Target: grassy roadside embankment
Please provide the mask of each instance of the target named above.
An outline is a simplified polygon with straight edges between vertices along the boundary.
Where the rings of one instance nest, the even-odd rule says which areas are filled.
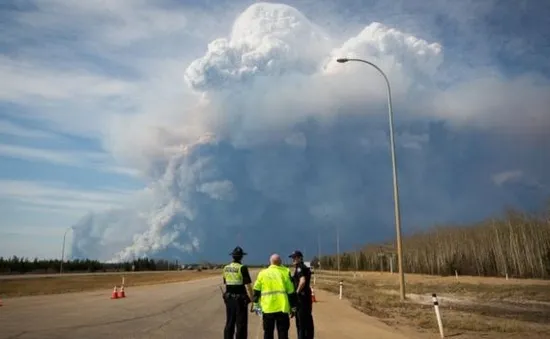
[[[89,291],[104,289],[112,289],[115,285],[120,286],[122,281],[122,277],[125,276],[125,287],[170,283],[194,280],[211,276],[220,275],[221,270],[198,271],[177,271],[159,272],[132,274],[111,274],[73,275],[67,274],[65,275],[33,278],[24,278],[4,279],[0,280],[0,297],[15,297],[35,295],[42,295]]]
[[[513,337],[550,338],[550,281],[540,280],[473,277],[445,277],[411,274],[406,274],[407,302],[401,303],[399,299],[399,286],[397,274],[373,272],[360,272],[356,276],[351,272],[341,272],[340,276],[344,283],[343,294],[359,310],[371,316],[378,318],[390,326],[415,328],[419,333],[437,333],[437,324],[431,297],[432,292],[438,296],[446,336],[452,336],[456,338],[509,338]],[[333,271],[316,272],[316,287],[334,293],[338,293],[338,274]]]

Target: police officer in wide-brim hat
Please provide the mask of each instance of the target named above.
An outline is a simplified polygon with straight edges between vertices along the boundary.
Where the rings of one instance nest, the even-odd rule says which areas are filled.
[[[311,280],[311,269],[303,263],[303,255],[301,251],[297,250],[288,256],[292,258],[295,268],[292,278],[297,296],[297,301],[296,326],[298,334],[298,339],[314,339],[314,323],[312,313],[312,302],[310,282]]]
[[[249,272],[248,267],[242,264],[242,260],[243,256],[247,255],[242,248],[237,246],[230,254],[233,258],[232,262],[224,267],[223,272],[223,279],[226,289],[223,296],[226,307],[226,322],[224,330],[224,339],[246,339],[248,331],[248,306],[252,297],[252,290],[251,285],[252,281]]]

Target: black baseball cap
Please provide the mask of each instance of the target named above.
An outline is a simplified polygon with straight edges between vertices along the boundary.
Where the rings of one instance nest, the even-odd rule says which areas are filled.
[[[301,251],[297,250],[295,250],[290,256],[289,254],[289,258],[302,257],[303,259],[303,255]]]

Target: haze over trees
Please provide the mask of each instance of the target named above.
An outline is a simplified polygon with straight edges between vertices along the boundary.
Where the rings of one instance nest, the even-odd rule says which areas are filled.
[[[163,259],[140,258],[129,262],[113,263],[106,263],[95,260],[85,259],[64,261],[63,266],[63,273],[90,273],[113,272],[148,271],[169,271],[183,269],[209,269],[220,268],[227,263],[221,264],[213,263],[205,261],[198,263],[189,263],[183,264],[177,260],[171,261]],[[60,272],[61,263],[60,260],[46,259],[32,259],[14,256],[10,258],[0,257],[0,275],[13,274],[52,274]],[[246,264],[250,267],[263,267],[260,265],[256,265]]]
[[[103,272],[124,271],[139,271],[176,270],[180,266],[178,262],[159,259],[142,258],[130,262],[116,263],[103,263],[99,261],[89,259],[64,261],[63,266],[63,273]],[[59,273],[61,264],[60,260],[43,259],[32,259],[14,256],[11,258],[4,258],[0,257],[0,274],[22,274],[33,273],[40,274]]]
[[[416,273],[436,275],[454,275],[455,271],[461,275],[486,276],[505,276],[521,278],[550,278],[550,210],[540,214],[529,214],[508,209],[503,217],[486,220],[475,225],[459,226],[438,226],[424,232],[403,238],[404,272],[409,273]],[[368,245],[359,251],[340,254],[340,270],[346,270],[388,271],[392,268],[397,272],[397,260],[393,243],[377,245]],[[321,257],[320,264],[323,269],[337,269],[337,255]]]

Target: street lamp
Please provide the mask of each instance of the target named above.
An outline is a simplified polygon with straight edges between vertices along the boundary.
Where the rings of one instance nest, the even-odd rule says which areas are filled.
[[[65,246],[66,236],[69,230],[73,229],[73,226],[71,226],[67,228],[64,233],[63,240],[61,256],[60,269],[60,274],[64,273],[63,272],[63,266],[64,258]]]
[[[401,221],[399,201],[399,196],[397,172],[394,138],[393,107],[392,109],[391,90],[390,83],[385,73],[376,65],[366,60],[349,58],[338,58],[336,62],[345,63],[350,61],[361,62],[367,64],[375,68],[382,75],[386,82],[387,88],[389,124],[390,136],[390,144],[392,164],[393,184],[394,206],[395,222],[397,242],[397,247],[398,265],[400,285],[400,297],[402,301],[405,300],[405,284],[403,268],[402,242],[401,237]]]

